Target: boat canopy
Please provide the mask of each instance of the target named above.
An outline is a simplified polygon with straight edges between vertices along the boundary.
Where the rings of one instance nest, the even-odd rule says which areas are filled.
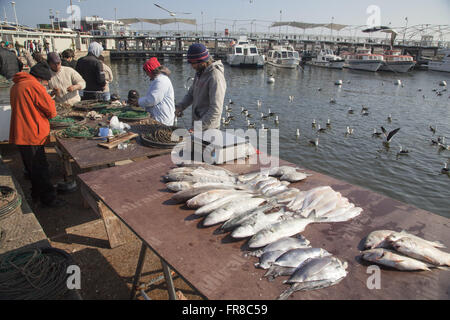
[[[328,24],[308,23],[292,21],[290,22],[275,22],[269,27],[274,27],[287,26],[299,28],[304,29],[308,29],[317,28],[321,27],[326,28],[333,30],[339,31],[343,29],[349,25],[335,24],[334,23]]]
[[[176,18],[166,19],[155,19],[135,18],[123,18],[118,20],[124,23],[125,24],[131,24],[144,22],[153,24],[162,25],[174,23],[182,23],[187,24],[196,25],[196,20],[194,19],[180,19]]]

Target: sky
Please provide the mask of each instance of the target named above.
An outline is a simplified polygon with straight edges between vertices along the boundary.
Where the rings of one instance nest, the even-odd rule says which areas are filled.
[[[171,18],[168,13],[154,6],[154,2],[174,12],[191,13],[184,15],[176,15],[181,18],[197,19],[197,25],[201,25],[203,20],[205,30],[232,28],[233,20],[257,20],[252,24],[248,21],[236,22],[236,28],[248,29],[252,27],[260,31],[266,31],[271,21],[296,21],[316,23],[332,23],[354,25],[365,25],[376,15],[374,11],[367,13],[369,6],[376,5],[379,9],[379,20],[381,25],[390,25],[394,27],[401,27],[422,24],[450,24],[450,0],[343,0],[339,1],[325,0],[224,0],[128,0],[72,0],[72,4],[80,7],[81,16],[90,16],[95,15],[113,20],[115,16],[115,8],[117,8],[117,18]],[[15,7],[19,23],[34,27],[39,23],[49,23],[49,8],[54,12],[58,10],[60,19],[69,17],[67,11],[71,0],[15,0]],[[9,21],[15,21],[11,1],[0,0],[0,19],[4,20],[5,11]],[[144,29],[159,29],[159,26],[144,24]],[[409,18],[407,23],[405,17]]]

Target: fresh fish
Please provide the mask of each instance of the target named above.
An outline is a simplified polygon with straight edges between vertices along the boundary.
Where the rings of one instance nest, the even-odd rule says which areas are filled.
[[[366,237],[366,239],[364,245],[364,249],[385,248],[392,248],[387,240],[387,239],[391,234],[395,233],[395,231],[389,230],[377,230],[372,232]]]
[[[392,246],[399,252],[410,257],[432,264],[438,266],[450,266],[450,254],[442,251],[432,246],[420,241],[410,238],[405,237],[392,242]]]
[[[305,248],[309,247],[310,242],[305,238],[300,235],[297,237],[286,237],[278,240],[268,245],[262,249],[247,253],[246,255],[259,257],[266,252],[279,250],[286,251],[293,249],[300,248]]]
[[[311,197],[306,196],[304,201],[303,206],[299,213],[305,217],[309,215],[313,210],[318,211],[324,207],[328,209],[333,209],[336,207],[337,203],[340,199],[340,194],[335,192],[331,189],[324,189],[313,193]]]
[[[386,266],[394,268],[400,270],[410,271],[421,270],[429,271],[429,268],[431,265],[415,259],[398,254],[390,250],[382,248],[376,248],[374,249],[370,249],[362,252],[361,257],[365,260]]]
[[[182,191],[180,191],[173,195],[171,199],[177,202],[185,202],[190,199],[200,194],[211,190],[220,188],[223,190],[229,190],[234,188],[232,186],[220,185],[216,187],[212,186],[214,185],[210,185],[208,186],[193,188],[192,188]]]
[[[309,259],[299,266],[289,279],[284,283],[292,283],[291,287],[282,293],[279,298],[281,300],[286,300],[294,291],[303,291],[314,290],[331,286],[336,284],[346,277],[348,265],[347,262],[342,262],[338,259],[334,257],[324,257],[322,258],[315,258]]]
[[[257,233],[250,239],[249,244],[249,248],[256,248],[264,246],[276,241],[280,239],[285,237],[289,237],[304,231],[307,225],[315,221],[316,217],[313,213],[310,217],[306,218],[288,218],[285,220],[274,224],[262,230]]]
[[[168,174],[182,173],[187,174],[195,170],[195,168],[183,167],[178,167],[176,168],[170,169],[168,172]]]
[[[275,260],[284,253],[284,251],[278,250],[276,251],[270,251],[263,254],[260,258],[259,263],[255,263],[255,266],[264,269],[268,269]]]
[[[304,200],[308,192],[300,191],[295,198],[288,203],[286,207],[291,211],[296,212],[300,209],[302,208]]]
[[[284,210],[283,210],[269,214],[265,214],[256,216],[250,221],[248,221],[241,225],[232,232],[231,235],[234,238],[243,238],[252,236],[261,230],[279,221],[281,217],[285,214]]]
[[[235,182],[234,178],[226,176],[220,176],[205,174],[195,173],[195,171],[192,172],[187,174],[185,173],[169,173],[168,175],[164,176],[164,179],[169,182],[178,181],[186,181],[195,183],[198,182],[204,182],[227,183],[233,183]]]
[[[192,175],[198,175],[196,174],[203,175],[211,175],[216,176],[229,178],[233,177],[233,180],[235,180],[235,174],[230,174],[227,172],[223,170],[217,170],[217,168],[211,169],[206,169],[201,167],[196,169],[191,172]]]
[[[261,176],[263,174],[259,171],[255,172],[249,173],[248,174],[240,175],[237,177],[237,180],[243,183],[249,182],[250,181],[256,178]]]
[[[281,176],[280,180],[283,181],[296,182],[301,181],[307,178],[311,174],[308,174],[300,172],[297,172],[293,171],[295,172],[286,173]]]
[[[325,194],[330,193],[335,191],[332,188],[328,186],[323,186],[325,187],[319,187],[309,190],[305,196],[301,210],[302,211],[306,210],[307,208],[316,204],[323,198]]]
[[[251,211],[248,211],[241,214],[229,220],[222,225],[219,229],[223,231],[226,231],[231,230],[245,223],[251,219],[257,219],[256,216],[261,216],[265,215],[264,211],[268,211],[271,210],[275,208],[280,205],[274,203],[270,203],[259,207]]]
[[[227,182],[236,183],[236,179],[237,178],[226,175],[214,174],[216,173],[213,171],[203,170],[197,169],[190,173],[189,175],[193,177],[194,181],[201,182]],[[217,171],[215,172],[220,172],[221,171]]]
[[[279,167],[275,167],[270,169],[269,171],[269,175],[272,176],[282,176],[286,174],[293,173],[295,173],[298,168],[299,170],[299,168],[287,166],[283,166]]]
[[[249,198],[253,196],[252,194],[244,192],[239,192],[241,193],[236,193],[230,194],[214,201],[200,208],[195,211],[195,214],[199,216],[203,216],[208,214],[219,208],[229,202],[234,201],[238,199],[240,200]]]
[[[203,222],[203,226],[209,226],[226,221],[233,217],[256,208],[262,203],[266,201],[265,199],[261,198],[250,198],[243,201],[233,201],[229,202],[217,209],[212,212],[207,216]]]
[[[280,185],[280,181],[278,179],[271,177],[269,177],[262,180],[261,180],[255,184],[255,190],[261,191],[259,190],[261,190],[267,186],[271,185],[276,186]]]
[[[272,281],[276,278],[282,276],[291,276],[297,269],[297,267],[288,267],[274,266],[272,265],[264,275],[268,280],[268,281]]]
[[[166,183],[166,187],[171,191],[176,192],[183,191],[192,188],[192,184],[191,182],[183,181],[176,181],[174,182],[170,182]]]
[[[289,188],[287,189],[281,193],[278,194],[269,199],[271,201],[275,201],[279,204],[285,204],[289,203],[297,197],[300,192],[301,191],[295,188]]]
[[[313,258],[317,258],[321,257],[330,256],[331,254],[325,250],[321,248],[296,248],[298,249],[293,249],[286,252],[275,261],[274,265],[278,266],[287,267],[298,267],[302,263],[308,259]]]
[[[194,208],[196,209],[201,207],[225,196],[230,194],[239,193],[239,191],[234,190],[214,189],[197,195],[186,202],[187,206],[190,208]]]
[[[411,234],[403,230],[404,231],[398,232],[394,232],[394,231],[389,235],[387,240],[391,242],[394,241],[405,238],[408,238],[413,240],[419,243],[419,242],[431,246],[438,248],[445,248],[445,245],[437,241],[429,241]]]
[[[355,207],[354,204],[350,204],[348,207],[344,208],[340,208],[326,214],[326,215],[319,218],[320,222],[343,222],[348,221],[360,215],[363,210],[363,209],[359,207]]]
[[[219,170],[223,171],[227,173],[227,175],[231,176],[235,175],[234,173],[222,167],[217,166],[202,162],[193,162],[191,163],[183,163],[179,164],[180,167],[197,169],[200,168],[214,170]]]
[[[289,189],[287,186],[282,184],[283,185],[281,185],[274,187],[267,188],[267,187],[262,190],[262,194],[267,197],[272,197],[282,193]]]

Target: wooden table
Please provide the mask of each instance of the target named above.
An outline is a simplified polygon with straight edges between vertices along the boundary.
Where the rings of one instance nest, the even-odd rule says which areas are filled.
[[[78,176],[79,180],[93,193],[142,240],[143,244],[135,278],[135,285],[139,278],[146,245],[152,250],[171,268],[204,297],[210,299],[276,299],[287,287],[279,277],[272,283],[261,277],[266,271],[253,267],[258,258],[244,256],[247,240],[236,241],[227,234],[216,234],[217,227],[203,228],[200,219],[195,218],[192,211],[181,205],[174,204],[170,199],[173,193],[168,192],[161,178],[173,165],[169,156],[162,156],[126,166],[99,170],[93,173],[85,173]],[[371,274],[367,273],[369,264],[360,260],[359,255],[362,241],[371,231],[385,229],[400,231],[404,229],[428,240],[438,240],[450,247],[450,223],[448,219],[351,184],[308,170],[313,176],[292,186],[304,190],[327,184],[364,210],[360,216],[348,222],[336,223],[321,223],[309,225],[302,234],[310,241],[312,246],[323,248],[349,264],[347,277],[335,286],[314,291],[294,293],[289,299],[449,299],[450,277],[449,271],[434,269],[428,272],[404,272],[381,267],[381,289],[368,289],[367,282]],[[251,172],[258,169],[259,165],[226,165],[225,167],[237,173]],[[166,279],[173,299],[174,292],[169,275]]]
[[[73,174],[71,158],[80,172],[96,170],[104,166],[110,167],[117,165],[130,163],[137,160],[149,158],[170,153],[172,149],[160,149],[143,146],[140,142],[139,137],[131,141],[128,145],[126,149],[120,150],[118,148],[106,149],[97,145],[102,140],[74,139],[76,138],[66,139],[57,137],[55,148],[63,161],[65,173],[65,180],[68,181]],[[102,203],[96,196],[92,194],[85,188],[81,185],[80,190],[84,200],[104,221],[111,248],[114,248],[125,243],[120,221]],[[142,131],[142,126],[133,126],[131,131],[138,133]]]

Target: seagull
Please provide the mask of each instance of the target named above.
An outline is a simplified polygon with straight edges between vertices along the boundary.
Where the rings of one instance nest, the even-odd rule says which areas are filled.
[[[259,109],[262,105],[262,102],[259,100],[257,100],[257,106]]]
[[[231,120],[232,119],[227,119],[222,123],[226,126],[229,125]]]
[[[377,132],[376,128],[374,128],[374,132],[373,132],[372,136],[376,137],[380,137],[382,134],[382,132]]]
[[[270,107],[268,110],[268,116],[271,117],[275,115],[275,113],[271,112]]]
[[[331,98],[330,101],[331,104],[335,104],[336,102],[337,101],[333,98]]]
[[[296,136],[299,137],[300,135],[300,129],[297,129],[296,132]]]
[[[401,155],[406,155],[410,152],[408,150],[404,150],[401,145],[400,148],[400,149],[398,153],[396,154]]]
[[[268,118],[268,116],[263,114],[262,112],[261,114],[261,119],[263,120],[267,120]]]
[[[308,142],[312,145],[317,147],[319,144],[319,138],[314,139],[316,140],[311,140]]]
[[[322,89],[323,88],[318,88],[318,91],[321,91]]]
[[[330,119],[327,119],[326,127],[327,125],[327,127],[331,127],[331,123]]]
[[[448,168],[448,166],[447,162],[445,163],[444,164],[444,168],[442,168],[441,173],[445,174],[449,174],[450,172]]]
[[[255,123],[250,123],[250,120],[247,120],[247,127],[250,128],[255,128]]]
[[[360,113],[364,116],[368,116],[369,114],[369,112],[365,110]]]
[[[243,114],[249,111],[246,109],[242,106],[241,107],[241,113]]]
[[[293,102],[294,98],[294,96],[289,96],[289,101],[292,102]]]
[[[366,106],[362,105],[362,111],[367,111],[370,109]]]
[[[352,135],[354,131],[354,129],[347,126],[346,129],[346,135]]]
[[[326,130],[326,128],[321,128],[320,123],[318,126],[317,132],[325,132]]]
[[[430,125],[429,129],[430,127],[430,131],[432,131],[434,135],[436,132],[437,126],[433,127]]]
[[[354,110],[350,107],[349,106],[348,113],[350,114],[354,114]]]
[[[229,104],[231,105],[235,103],[230,99],[229,98]]]
[[[316,121],[317,120],[313,119],[312,126],[314,129],[316,126]]]
[[[383,127],[381,127],[381,129],[386,138],[384,142],[383,143],[387,146],[389,146],[389,144],[393,137],[400,129],[401,128],[398,128],[389,132],[388,135],[386,129]]]
[[[279,120],[278,116],[276,116],[274,122],[277,126],[279,124]]]
[[[390,113],[387,119],[389,121],[387,122],[392,122],[392,117]]]
[[[167,9],[166,9],[159,5],[155,3],[154,4],[155,6],[169,13],[171,17],[172,15],[173,17],[177,15],[175,14],[192,14],[190,13],[185,13],[177,12],[173,12]]]
[[[438,143],[439,149],[442,150],[450,150],[450,145],[446,145],[442,143]]]
[[[268,129],[264,127],[264,124],[261,124],[261,130],[267,131]]]

